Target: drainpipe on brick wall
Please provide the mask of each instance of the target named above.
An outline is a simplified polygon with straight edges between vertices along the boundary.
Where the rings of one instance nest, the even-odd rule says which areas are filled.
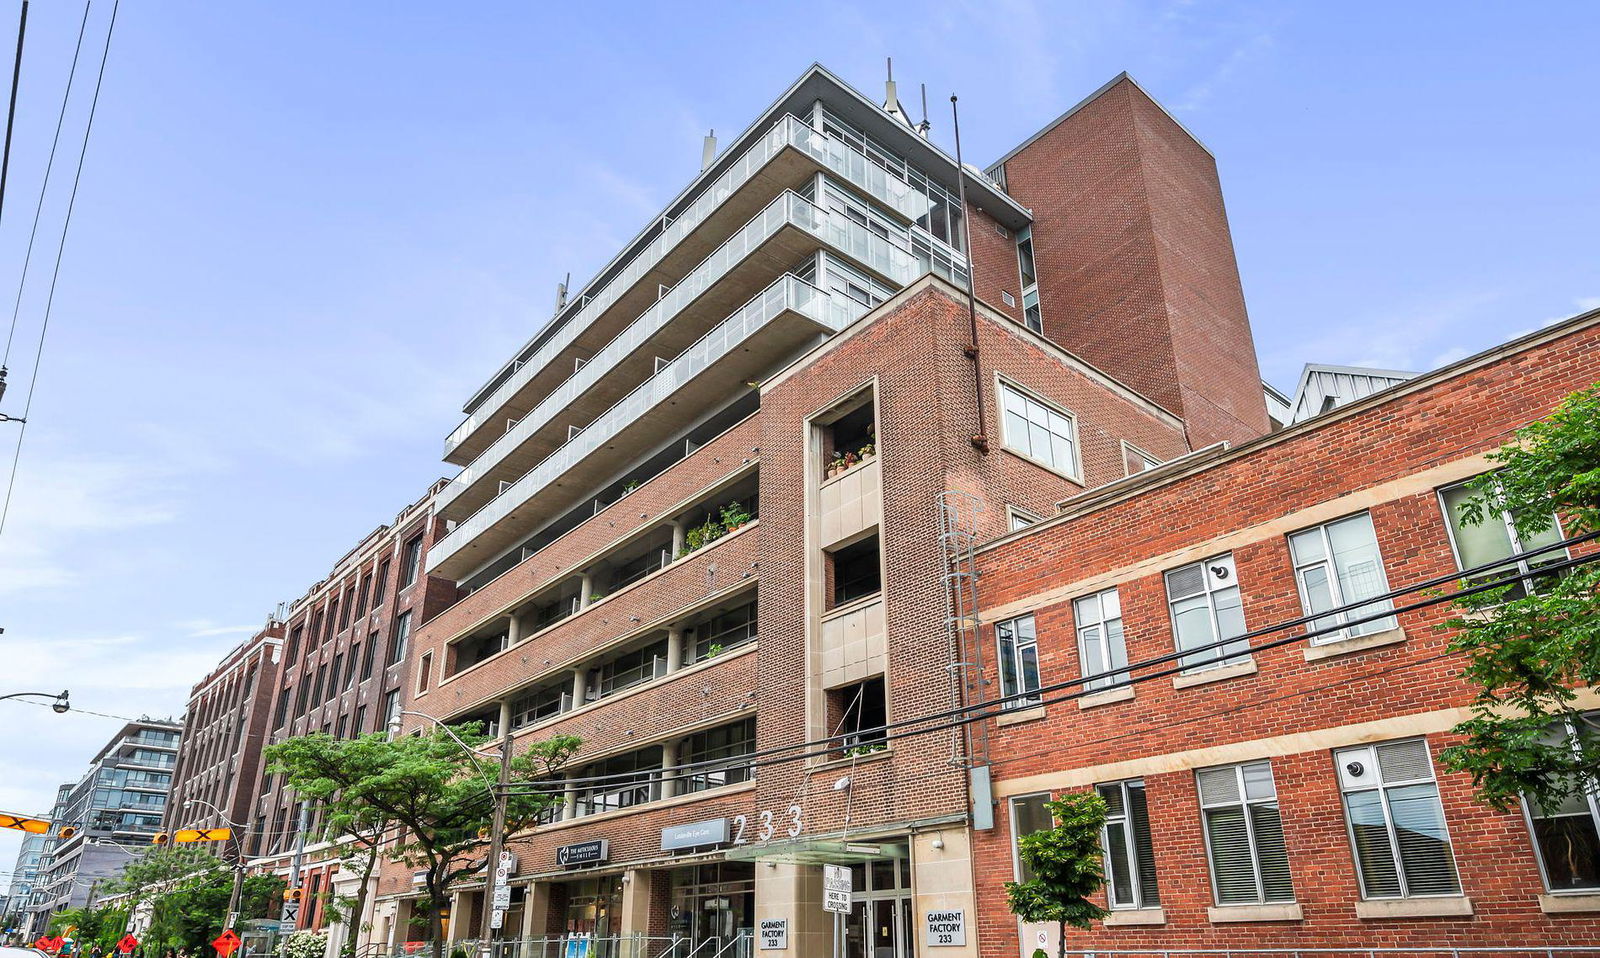
[[[977,427],[969,442],[984,456],[989,452],[989,443],[986,433],[983,380],[980,363],[975,297],[975,259],[973,255],[970,224],[971,218],[967,203],[965,184],[966,172],[963,166],[956,95],[951,94],[951,101],[957,165],[958,197],[962,212],[964,240],[968,262],[967,295],[971,339],[963,352],[973,363]]]

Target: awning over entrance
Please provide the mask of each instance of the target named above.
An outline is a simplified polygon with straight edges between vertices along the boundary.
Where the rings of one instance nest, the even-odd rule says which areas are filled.
[[[795,864],[819,865],[824,864],[845,864],[891,858],[907,857],[909,853],[908,845],[900,842],[855,842],[819,839],[796,839],[792,840],[730,847],[725,852],[725,859],[731,861],[771,861]]]

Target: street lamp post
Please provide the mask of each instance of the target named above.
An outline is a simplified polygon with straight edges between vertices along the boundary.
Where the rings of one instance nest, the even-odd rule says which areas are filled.
[[[246,827],[232,820],[219,808],[208,801],[196,798],[190,798],[183,803],[185,808],[197,805],[202,805],[212,810],[230,829],[230,837],[235,844],[234,880],[226,917],[226,927],[233,928],[241,900],[244,875],[244,836],[247,831]]]
[[[398,710],[391,721],[391,729],[397,729],[401,715],[412,715],[432,722],[443,730],[461,748],[468,754],[484,779],[493,803],[493,822],[491,827],[490,850],[485,864],[484,907],[480,909],[480,954],[486,958],[491,955],[494,930],[492,897],[496,887],[496,875],[504,847],[504,834],[506,818],[507,790],[509,783],[513,744],[506,709],[502,706],[500,721],[501,737],[497,786],[488,786],[487,776],[478,760],[480,752],[467,746],[452,729],[437,717],[412,710]]]
[[[0,701],[17,698],[45,698],[54,700],[51,705],[52,710],[59,714],[70,711],[69,690],[64,690],[57,694],[37,692],[20,692],[0,695]]]

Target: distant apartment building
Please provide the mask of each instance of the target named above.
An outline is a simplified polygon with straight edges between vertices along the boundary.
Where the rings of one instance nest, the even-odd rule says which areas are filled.
[[[262,752],[271,721],[285,625],[272,618],[264,628],[231,650],[211,672],[192,688],[184,718],[184,734],[177,758],[165,823],[167,831],[190,827],[233,827],[235,839],[222,847],[229,858],[259,854],[262,834],[250,828],[261,783]]]
[[[42,921],[64,908],[84,906],[108,882],[117,877],[129,860],[149,848],[152,837],[161,830],[181,736],[181,724],[173,720],[143,718],[128,723],[95,755],[84,775],[76,782],[61,786],[52,816],[53,828],[39,872],[32,908]],[[63,826],[74,826],[76,833],[63,840],[58,833]]]
[[[465,419],[446,441],[446,460],[463,468],[434,500],[447,532],[428,551],[427,570],[458,588],[414,633],[405,709],[447,722],[476,720],[521,742],[570,732],[585,743],[564,777],[547,785],[562,797],[545,823],[507,839],[516,861],[500,936],[552,941],[573,935],[708,955],[765,926],[774,951],[811,955],[831,949],[832,922],[821,907],[823,864],[847,866],[857,902],[845,922],[847,954],[906,955],[924,951],[927,913],[978,916],[972,835],[993,827],[986,752],[975,738],[952,731],[890,740],[884,724],[985,698],[972,629],[949,616],[949,585],[972,572],[972,545],[1055,513],[1057,505],[1217,442],[1246,442],[1269,431],[1268,419],[1213,158],[1127,76],[1117,78],[988,169],[963,168],[908,121],[891,91],[884,109],[819,67],[810,68],[468,400]],[[373,939],[391,946],[419,937],[411,872],[391,866],[381,878]],[[452,939],[477,938],[488,906],[480,882],[456,892],[447,923]],[[977,955],[981,938],[971,925],[936,954]],[[788,751],[784,762],[755,762],[770,750]]]
[[[24,832],[17,858],[12,870],[8,902],[5,912],[8,928],[17,929],[15,933],[19,941],[25,939],[31,926],[37,886],[42,867],[47,859],[50,836]]]
[[[281,656],[261,716],[268,743],[317,731],[345,739],[385,730],[401,708],[401,682],[408,665],[407,654],[416,624],[447,605],[455,590],[452,584],[431,578],[424,569],[427,552],[443,530],[433,512],[433,491],[406,507],[389,523],[378,527],[336,562],[329,574],[288,607],[283,623],[274,627],[282,637]],[[287,875],[301,837],[301,803],[280,777],[263,771],[253,779],[247,844],[259,867]],[[306,855],[301,874],[307,904],[299,915],[300,928],[322,929],[327,923],[324,904],[338,876],[337,850],[320,840],[320,812],[308,809]]]

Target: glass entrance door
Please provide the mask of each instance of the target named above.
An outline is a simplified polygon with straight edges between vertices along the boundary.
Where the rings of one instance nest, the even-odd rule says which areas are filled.
[[[672,876],[672,932],[692,949],[711,939],[723,945],[741,934],[751,934],[754,924],[754,907],[755,865],[748,862],[716,862],[673,870]]]
[[[909,859],[885,857],[871,862],[851,865],[853,896],[852,912],[845,919],[845,958],[913,958],[914,947],[911,937],[911,899]]]

